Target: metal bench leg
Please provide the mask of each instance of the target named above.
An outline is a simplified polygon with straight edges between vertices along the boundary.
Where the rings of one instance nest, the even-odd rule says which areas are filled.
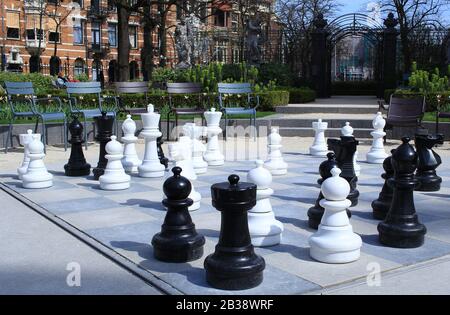
[[[170,110],[167,115],[167,120],[166,124],[167,130],[166,129],[167,135],[167,141],[171,140],[170,139]]]
[[[40,117],[36,118],[35,129],[34,128],[34,133],[37,133],[38,131],[39,122],[39,118]]]
[[[178,114],[175,114],[175,128],[174,128],[176,132],[176,137],[175,141],[178,141]]]
[[[228,137],[227,132],[228,121],[227,114],[225,114],[225,119],[224,134],[224,140],[227,141],[227,135]]]
[[[47,138],[46,129],[46,125],[44,120],[42,118],[42,141],[44,145],[44,153],[46,154]]]
[[[88,149],[88,143],[87,128],[87,120],[85,115],[84,118],[84,132],[85,146],[86,152]]]
[[[5,148],[5,154],[7,153],[8,149],[8,142],[10,142],[12,148],[13,143],[12,134],[12,130],[13,126],[14,118],[11,118],[10,121],[8,130],[8,134],[6,139]]]
[[[65,151],[67,151],[68,143],[68,131],[67,120],[68,119],[64,118],[64,147]]]

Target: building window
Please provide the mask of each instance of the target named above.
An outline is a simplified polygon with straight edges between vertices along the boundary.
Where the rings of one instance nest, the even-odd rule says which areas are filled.
[[[135,26],[129,26],[129,39],[131,47],[131,48],[135,49],[138,48],[138,42],[137,31],[137,27]]]
[[[20,14],[17,12],[7,12],[7,38],[14,39],[20,39]]]
[[[49,38],[49,42],[59,43],[60,41],[60,36],[57,23],[53,18],[49,18],[48,22]]]
[[[57,5],[59,4],[59,0],[47,0],[47,2],[48,4]]]
[[[78,19],[76,19],[73,24],[73,43],[76,44],[82,44],[84,43],[83,28],[84,23],[82,20]]]
[[[77,58],[74,63],[74,75],[75,77],[81,75],[85,73],[85,63],[83,59],[79,58]]]
[[[227,61],[227,42],[225,41],[217,41],[216,44],[216,60],[219,62],[226,63]]]
[[[109,23],[108,26],[108,35],[109,43],[111,47],[117,47],[117,24],[113,23]]]
[[[92,44],[95,46],[99,46],[101,42],[101,27],[99,22],[92,22],[91,25],[91,36]]]
[[[215,9],[214,14],[214,25],[217,26],[221,27],[225,27],[227,23],[226,22],[226,12],[223,11],[219,9]]]

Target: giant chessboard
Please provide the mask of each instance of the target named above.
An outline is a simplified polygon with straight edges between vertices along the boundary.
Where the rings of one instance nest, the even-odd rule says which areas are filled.
[[[289,172],[287,176],[274,177],[272,202],[275,214],[285,227],[282,244],[266,248],[257,248],[256,252],[264,257],[266,264],[263,283],[257,288],[238,292],[238,294],[294,294],[317,293],[347,283],[364,281],[375,264],[384,272],[430,260],[450,253],[450,163],[444,163],[438,170],[444,182],[441,192],[435,193],[415,193],[415,200],[420,219],[428,228],[425,245],[417,249],[397,249],[385,247],[378,242],[377,222],[371,218],[371,202],[378,197],[383,181],[380,176],[383,171],[381,165],[372,165],[361,162],[362,170],[358,187],[361,194],[358,205],[352,209],[351,223],[355,232],[362,236],[363,242],[361,258],[353,263],[341,265],[331,265],[313,261],[309,255],[308,237],[314,232],[307,226],[307,211],[314,203],[319,193],[318,178],[318,166],[324,159],[297,153],[285,153],[285,158],[289,165]],[[236,294],[236,292],[218,290],[210,287],[205,280],[203,265],[205,257],[214,251],[214,247],[218,240],[220,225],[220,213],[211,206],[210,188],[212,184],[227,181],[228,176],[233,173],[238,174],[245,181],[247,171],[254,167],[254,161],[231,161],[220,167],[210,167],[208,173],[200,176],[194,187],[202,194],[201,209],[191,213],[198,232],[206,236],[205,255],[200,259],[192,263],[172,264],[156,261],[153,256],[151,242],[153,235],[159,232],[166,212],[161,203],[163,179],[143,179],[136,175],[132,177],[132,186],[129,190],[116,192],[102,191],[92,177],[82,178],[66,178],[63,173],[63,165],[46,165],[55,176],[54,187],[42,190],[29,190],[23,189],[13,170],[3,173],[0,180],[22,198],[64,221],[84,235],[107,247],[108,251],[131,262],[133,266],[170,286],[175,293],[190,294]]]

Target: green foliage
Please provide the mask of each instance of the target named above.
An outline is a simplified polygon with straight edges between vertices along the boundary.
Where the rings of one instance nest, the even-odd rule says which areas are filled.
[[[81,82],[88,82],[89,80],[89,78],[87,74],[85,73],[84,73],[77,75],[75,78],[75,80],[77,80]]]
[[[276,90],[274,91],[269,91],[258,93],[260,97],[260,106],[257,110],[264,111],[274,111],[276,106],[285,106],[289,104],[289,100],[290,94],[288,91],[282,90]]]
[[[441,77],[439,69],[437,68],[431,73],[427,71],[417,69],[417,65],[414,61],[412,68],[412,73],[409,79],[409,84],[413,91],[422,93],[426,94],[431,93],[438,93],[443,92],[449,90],[449,80],[447,76]]]
[[[316,92],[313,90],[307,87],[302,87],[298,88],[282,88],[283,90],[287,90],[289,93],[289,100],[288,104],[298,104],[307,103],[315,101],[316,97]]]
[[[289,66],[284,64],[278,64],[272,63],[270,64],[264,64],[260,66],[259,71],[258,81],[266,84],[271,81],[275,81],[277,85],[284,86],[292,86],[294,82],[294,78],[295,76]]]
[[[427,93],[418,92],[410,90],[396,90],[395,93],[396,95],[400,95],[403,97],[422,95],[425,96],[426,108],[426,112],[432,112],[436,111],[439,107],[445,111],[445,107],[447,106],[450,99],[450,91],[438,93],[433,92]]]
[[[52,88],[52,83],[53,77],[49,76],[45,76],[41,74],[37,73],[28,73],[24,74],[7,72],[0,72],[0,84],[4,87],[4,82],[8,81],[13,82],[32,82],[35,90],[37,94],[42,93],[46,93],[47,89]]]

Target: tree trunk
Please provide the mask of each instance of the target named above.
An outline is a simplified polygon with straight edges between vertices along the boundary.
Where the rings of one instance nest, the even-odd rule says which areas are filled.
[[[159,28],[160,48],[160,57],[159,55],[160,61],[160,67],[165,67],[167,63],[167,41],[166,22],[167,14],[168,10],[166,10],[162,7],[158,7],[160,12],[164,12],[161,17],[161,20]]]
[[[118,80],[123,82],[125,81],[129,81],[130,76],[129,67],[130,39],[129,41],[129,25],[128,27],[129,19],[129,13],[126,8],[120,5],[117,5],[118,25],[118,65],[119,69],[118,74]]]
[[[144,21],[144,45],[143,50],[141,55],[141,59],[143,63],[143,72],[144,80],[146,81],[150,81],[152,77],[153,67],[154,69],[153,56],[153,46],[152,31],[153,29],[151,25],[150,21],[146,21],[145,23]]]

